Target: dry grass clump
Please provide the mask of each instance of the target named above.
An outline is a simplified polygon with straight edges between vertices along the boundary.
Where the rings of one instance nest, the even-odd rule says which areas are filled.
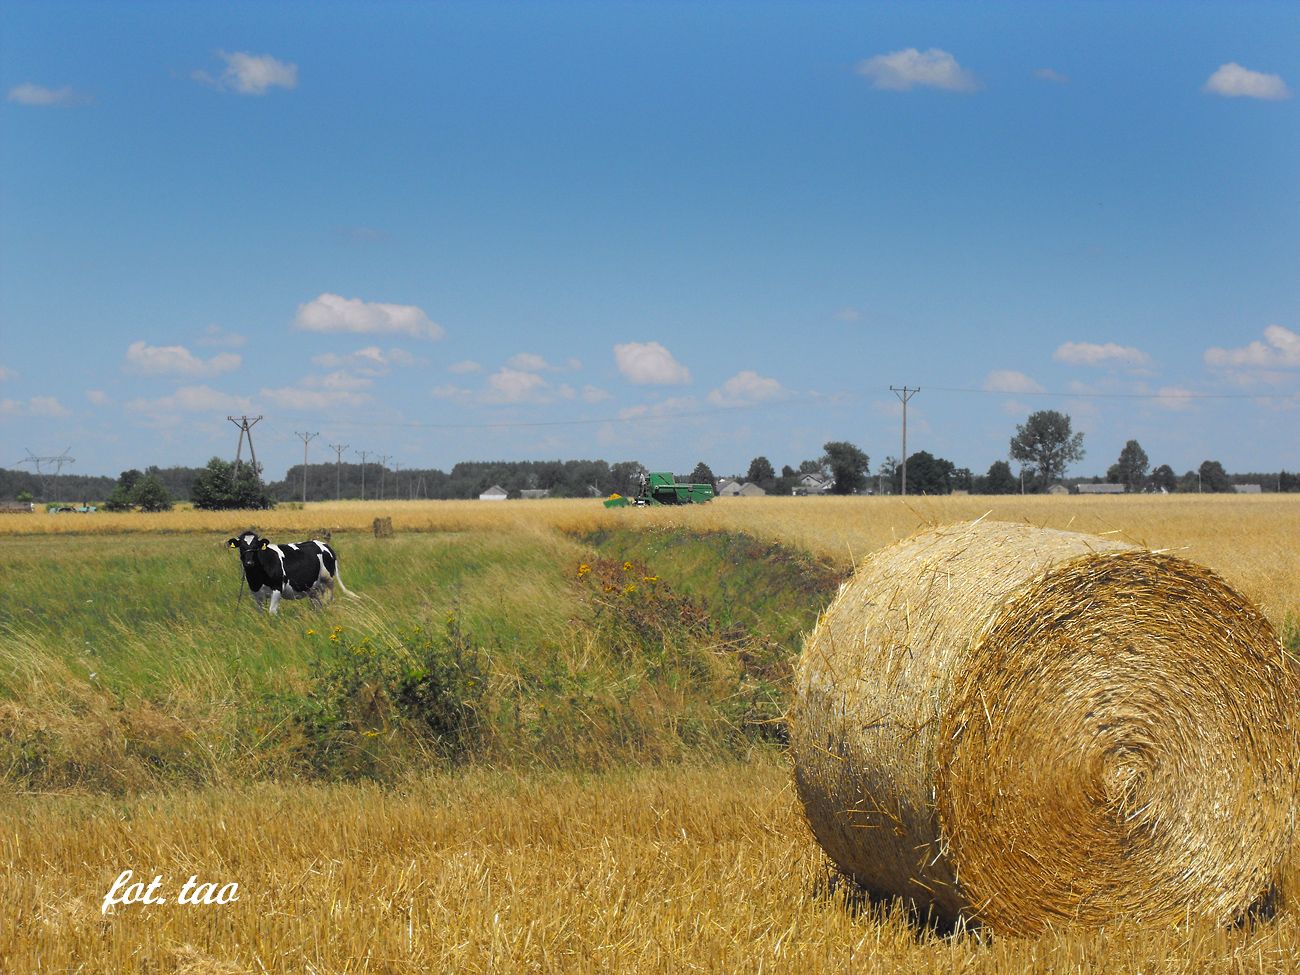
[[[1239,917],[1275,885],[1295,827],[1300,759],[1300,677],[1265,617],[1213,573],[1190,562],[1113,540],[1022,525],[983,522],[930,530],[876,554],[847,582],[806,643],[798,675],[792,742],[797,784],[814,834],[839,866],[873,891],[900,896],[945,918],[978,920],[999,932],[1030,934],[1054,924],[1104,925],[1119,919],[1170,924],[1192,916],[1224,921]]]

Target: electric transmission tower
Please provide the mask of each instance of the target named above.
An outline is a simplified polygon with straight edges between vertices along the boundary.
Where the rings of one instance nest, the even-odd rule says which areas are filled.
[[[902,442],[901,473],[901,493],[904,497],[907,492],[907,406],[909,399],[921,390],[919,388],[909,388],[905,386],[901,388],[891,386],[890,388],[902,403]]]
[[[304,444],[303,486],[302,499],[305,506],[307,499],[307,475],[308,453],[308,445],[310,441],[319,435],[319,433],[307,433],[295,431],[295,435],[302,439]]]
[[[44,470],[43,465],[54,464],[53,476],[58,478],[64,465],[75,463],[75,458],[69,456],[70,446],[59,455],[37,456],[27,447],[27,456],[17,463],[22,464],[31,464],[39,481],[42,500],[48,500],[46,496],[46,478],[51,472]]]
[[[245,436],[247,436],[253,470],[258,485],[261,486],[260,473],[256,459],[252,436],[252,427],[264,418],[261,414],[251,420],[248,416],[244,415],[238,418],[231,416],[226,417],[229,421],[240,427],[240,434],[234,466],[232,473],[232,484],[237,483],[238,474],[242,456],[242,449]]]

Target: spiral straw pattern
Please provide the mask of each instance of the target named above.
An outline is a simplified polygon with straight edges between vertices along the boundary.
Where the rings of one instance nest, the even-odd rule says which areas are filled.
[[[792,731],[795,778],[813,833],[834,862],[871,891],[904,898],[945,920],[963,918],[1005,933],[1030,935],[1048,925],[1237,918],[1270,890],[1296,824],[1300,741],[1300,677],[1266,618],[1210,571],[1190,562],[1113,540],[1022,525],[974,522],[927,531],[866,559],[808,636],[799,665]]]

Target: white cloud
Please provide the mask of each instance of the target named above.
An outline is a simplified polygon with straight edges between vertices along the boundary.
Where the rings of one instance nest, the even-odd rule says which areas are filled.
[[[1283,100],[1292,96],[1287,85],[1279,75],[1262,73],[1247,69],[1234,62],[1229,62],[1221,66],[1212,74],[1203,87],[1204,92],[1227,97],[1245,97],[1266,100]]]
[[[17,372],[2,365],[0,365],[0,381],[6,381],[18,378]]]
[[[63,87],[55,89],[28,82],[16,86],[10,89],[7,95],[8,100],[15,103],[35,107],[57,107],[84,104],[88,99],[71,87]]]
[[[345,389],[313,389],[300,386],[263,388],[258,395],[285,409],[317,410],[340,406],[360,406],[370,401],[369,395]]]
[[[1006,415],[1019,417],[1023,417],[1031,412],[1031,407],[1019,401],[1013,400],[1007,400],[1002,403],[1000,409]]]
[[[377,346],[368,346],[347,354],[325,353],[316,355],[310,359],[313,364],[329,369],[348,368],[367,376],[383,376],[391,366],[410,366],[416,363],[416,358],[408,352],[399,348],[382,349]]]
[[[246,344],[247,339],[243,335],[228,331],[215,324],[210,324],[205,329],[203,334],[198,340],[198,344],[208,347],[239,348]]]
[[[252,402],[247,398],[225,393],[205,385],[180,387],[169,395],[153,399],[138,398],[127,403],[126,408],[133,412],[156,415],[179,412],[205,412],[238,411],[247,412],[252,410]]]
[[[1148,355],[1135,347],[1123,346],[1113,342],[1101,344],[1084,342],[1066,342],[1059,346],[1052,355],[1055,360],[1077,365],[1103,365],[1112,363],[1132,367],[1141,367],[1149,361]]]
[[[245,95],[264,95],[271,87],[296,88],[298,80],[297,64],[281,61],[269,55],[254,55],[243,52],[228,53],[218,50],[217,55],[225,62],[226,66],[219,77],[214,78],[203,70],[195,70],[190,77],[219,90],[232,90]]]
[[[1004,369],[991,371],[986,377],[982,388],[987,391],[1012,394],[1039,393],[1045,392],[1045,388],[1036,381],[1022,372]]]
[[[1183,411],[1189,409],[1194,403],[1192,391],[1179,387],[1161,387],[1153,402],[1158,406],[1171,411]]]
[[[0,400],[0,415],[18,417],[62,417],[70,415],[71,411],[62,405],[57,398],[49,396],[34,396],[25,401],[6,399]]]
[[[549,401],[552,397],[552,390],[544,378],[534,373],[508,367],[503,367],[487,378],[487,387],[483,395],[484,402],[497,404],[520,403],[539,403]]]
[[[844,306],[836,310],[833,317],[838,321],[845,322],[854,322],[859,321],[862,317],[862,312],[857,308],[850,306]]]
[[[1273,324],[1264,328],[1264,341],[1254,341],[1243,347],[1234,349],[1210,348],[1204,354],[1205,364],[1219,368],[1286,369],[1300,367],[1300,335],[1280,325]]]
[[[870,79],[874,88],[895,91],[908,91],[915,87],[931,87],[950,91],[967,92],[977,90],[980,86],[978,79],[970,72],[962,68],[951,53],[935,48],[922,52],[913,47],[873,57],[859,63],[856,69],[858,73]]]
[[[416,306],[363,301],[359,299],[347,299],[335,294],[323,293],[316,298],[299,306],[294,324],[300,329],[317,332],[372,333],[395,333],[436,340],[445,335],[442,327],[430,320],[423,310]]]
[[[591,385],[586,385],[582,388],[581,397],[585,402],[593,404],[603,402],[611,398],[612,394],[605,390]]]
[[[1055,84],[1068,84],[1070,80],[1068,76],[1049,67],[1043,67],[1035,70],[1033,73],[1035,78]]]
[[[470,374],[480,372],[483,368],[481,364],[475,361],[469,360],[465,360],[453,364],[448,367],[448,371],[459,375]]]
[[[551,368],[542,356],[532,353],[518,353],[506,361],[506,366],[512,369],[534,372],[538,372]]]
[[[619,370],[630,382],[640,385],[682,385],[691,382],[690,371],[675,359],[669,351],[659,342],[638,343],[632,342],[614,346],[614,356]]]
[[[103,390],[93,389],[89,389],[85,391],[85,398],[93,405],[103,407],[111,404],[111,399]]]
[[[128,371],[143,375],[169,375],[192,378],[217,375],[231,371],[239,367],[242,361],[239,355],[231,353],[222,353],[206,360],[200,359],[183,346],[152,346],[143,341],[136,341],[129,346],[125,358]]]
[[[732,406],[749,405],[783,396],[787,392],[777,379],[762,376],[751,370],[745,370],[728,379],[720,388],[711,391],[707,398],[710,403],[717,406]]]

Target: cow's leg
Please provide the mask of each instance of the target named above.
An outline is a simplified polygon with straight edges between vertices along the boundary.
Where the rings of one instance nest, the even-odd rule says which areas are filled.
[[[269,614],[278,614],[278,606],[282,597],[278,590],[272,590],[270,597]]]

